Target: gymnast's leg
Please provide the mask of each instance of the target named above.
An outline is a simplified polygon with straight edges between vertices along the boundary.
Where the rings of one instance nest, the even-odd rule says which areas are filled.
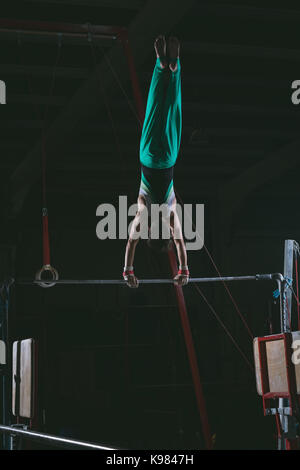
[[[177,38],[171,37],[168,44],[169,48],[170,63],[169,66],[171,72],[164,105],[163,129],[162,140],[164,149],[166,153],[169,166],[173,166],[176,162],[180,146],[182,127],[182,109],[181,86],[181,68],[179,56],[180,45]]]
[[[155,41],[154,45],[157,58],[153,73],[148,95],[145,118],[142,133],[140,144],[140,160],[142,164],[150,168],[156,168],[156,162],[161,154],[162,150],[162,134],[165,96],[164,83],[164,76],[167,69],[166,54],[166,44],[164,36],[159,36]]]

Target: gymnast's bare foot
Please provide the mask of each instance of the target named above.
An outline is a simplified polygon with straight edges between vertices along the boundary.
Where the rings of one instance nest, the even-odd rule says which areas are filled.
[[[160,60],[160,62],[161,68],[165,68],[167,66],[166,53],[166,41],[164,36],[162,35],[161,35],[157,37],[154,43],[154,46],[157,58],[161,59]]]
[[[179,40],[175,37],[170,37],[168,42],[169,60],[169,67],[172,72],[176,72],[177,68],[177,60],[179,57],[180,49],[180,45]]]

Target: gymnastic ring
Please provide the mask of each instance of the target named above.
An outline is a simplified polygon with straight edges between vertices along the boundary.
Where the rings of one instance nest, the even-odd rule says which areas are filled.
[[[50,265],[48,264],[44,265],[43,265],[41,269],[36,273],[35,280],[39,281],[43,281],[42,278],[42,274],[47,271],[48,273],[49,271],[52,275],[52,280],[55,281],[59,279],[59,276],[57,270]],[[45,288],[53,287],[56,283],[54,282],[46,282],[48,283],[42,282],[38,282],[37,284],[42,287]]]

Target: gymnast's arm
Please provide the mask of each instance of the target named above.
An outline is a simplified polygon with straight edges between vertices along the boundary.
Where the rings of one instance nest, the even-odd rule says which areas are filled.
[[[138,287],[138,280],[135,275],[134,273],[133,264],[136,246],[138,242],[138,239],[135,239],[129,238],[126,246],[125,259],[125,264],[123,273],[123,277],[129,287],[136,288]]]
[[[135,250],[138,243],[140,236],[139,236],[141,217],[142,219],[143,212],[145,205],[139,197],[138,202],[138,210],[134,219],[131,227],[128,241],[126,246],[125,257],[125,262],[124,266],[123,277],[129,287],[136,288],[138,287],[138,280],[135,275],[133,266],[134,262]]]
[[[175,208],[175,210],[172,211],[170,219],[171,231],[174,243],[176,247],[179,263],[179,267],[178,274],[174,278],[175,284],[182,286],[187,284],[189,279],[189,273],[187,261],[187,254],[184,240],[183,238],[181,224]]]

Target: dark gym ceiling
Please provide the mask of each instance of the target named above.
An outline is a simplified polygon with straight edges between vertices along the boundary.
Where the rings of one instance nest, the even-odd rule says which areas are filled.
[[[230,203],[234,200],[280,200],[289,204],[297,195],[297,173],[300,114],[298,108],[291,103],[291,84],[298,76],[300,53],[300,37],[296,34],[300,18],[300,8],[287,1],[281,5],[264,1],[228,0],[193,1],[97,0],[27,0],[1,6],[3,18],[84,24],[128,26],[144,101],[147,95],[154,59],[152,46],[155,35],[161,32],[176,34],[182,42],[183,131],[181,152],[176,169],[176,187],[185,201],[204,202],[219,195]],[[108,202],[118,194],[128,194],[133,201],[139,186],[138,148],[140,129],[132,108],[133,96],[122,48],[111,40],[96,41],[95,47],[101,82],[94,80],[95,70],[91,48],[87,40],[74,40],[63,38],[56,72],[55,85],[51,94],[51,81],[58,48],[57,38],[19,33],[0,32],[1,59],[0,78],[6,82],[8,104],[1,108],[1,169],[4,207],[3,212],[13,220],[26,215],[27,223],[32,217],[39,224],[40,192],[40,139],[46,113],[49,136],[47,145],[48,165],[47,181],[49,206],[57,217],[78,216],[82,222],[86,214],[76,212],[79,204],[87,200],[93,217],[97,203]],[[104,52],[109,56],[114,72],[103,57]]]

